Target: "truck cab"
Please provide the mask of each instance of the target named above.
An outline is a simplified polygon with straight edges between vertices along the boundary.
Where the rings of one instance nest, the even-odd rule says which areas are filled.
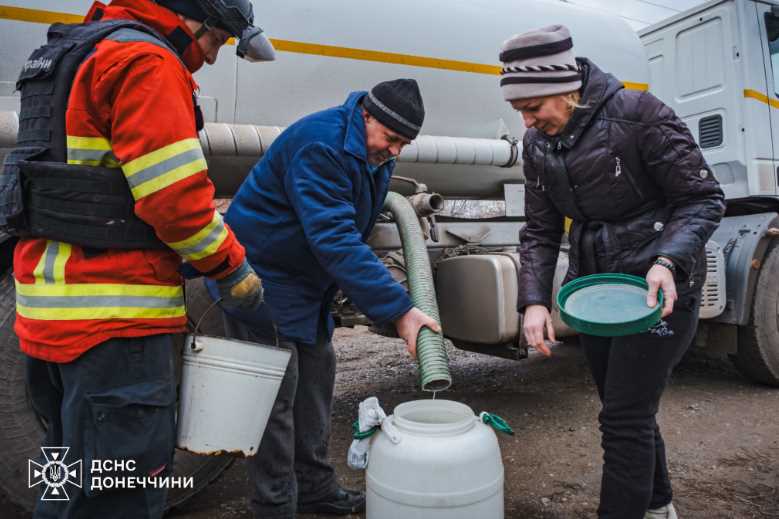
[[[704,292],[699,341],[733,357],[738,367],[753,380],[779,386],[779,327],[777,323],[779,252],[776,245],[779,234],[779,189],[779,2],[747,0],[713,0],[641,30],[639,36],[646,50],[650,73],[650,90],[673,109],[690,128],[726,195],[729,210],[708,246],[709,276]]]

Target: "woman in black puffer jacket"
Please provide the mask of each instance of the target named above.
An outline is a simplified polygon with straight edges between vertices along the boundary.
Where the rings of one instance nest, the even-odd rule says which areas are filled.
[[[697,326],[701,290],[706,274],[705,245],[724,213],[724,195],[688,129],[673,111],[649,93],[625,90],[620,82],[586,59],[574,58],[570,34],[564,26],[553,26],[518,35],[505,42],[499,59],[504,63],[501,80],[503,95],[522,116],[527,129],[523,144],[526,225],[521,232],[518,310],[524,314],[523,330],[529,344],[549,356],[543,333],[555,340],[550,314],[553,280],[566,216],[573,220],[569,233],[570,266],[566,280],[593,273],[619,272],[645,276],[650,287],[647,304],[655,307],[658,287],[665,295],[662,323],[645,333],[616,338],[580,336],[603,405],[600,417],[604,461],[599,517],[616,519],[675,518],[663,440],[655,419],[661,395],[673,368],[690,345]]]

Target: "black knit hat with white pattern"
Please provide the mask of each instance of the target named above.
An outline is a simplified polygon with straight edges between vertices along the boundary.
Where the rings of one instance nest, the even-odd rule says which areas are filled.
[[[424,120],[425,112],[421,94],[417,82],[412,79],[397,79],[391,81],[387,81],[377,84],[363,99],[363,105],[367,112],[385,126],[410,140],[416,139]]]
[[[516,35],[504,42],[500,55],[500,60],[503,64],[500,84],[506,101],[569,93],[580,89],[582,85],[582,75],[576,62],[570,33],[567,27],[560,25],[553,25]]]

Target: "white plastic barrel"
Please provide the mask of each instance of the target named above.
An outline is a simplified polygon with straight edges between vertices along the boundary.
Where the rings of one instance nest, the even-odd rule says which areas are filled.
[[[231,453],[250,456],[256,453],[270,413],[275,400],[291,354],[288,350],[243,341],[199,335],[193,340],[194,335],[189,335],[184,350],[178,421],[178,446],[189,451],[205,454]]]
[[[469,407],[461,403],[445,400],[417,400],[398,405],[388,419],[397,431],[396,444],[383,430],[374,435],[371,441],[366,476],[367,519],[504,519],[504,471],[496,435],[490,427],[482,423]]]

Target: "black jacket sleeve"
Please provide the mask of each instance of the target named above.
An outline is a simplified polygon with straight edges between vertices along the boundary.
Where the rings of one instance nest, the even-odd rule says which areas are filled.
[[[643,163],[647,173],[661,189],[668,205],[672,208],[671,216],[665,226],[658,245],[657,254],[672,259],[679,270],[692,276],[697,254],[703,248],[721,220],[725,210],[724,195],[711,169],[706,163],[701,151],[687,127],[672,110],[651,94],[644,93],[639,104],[643,131],[637,140]]]
[[[538,163],[533,161],[526,137],[523,149],[523,164],[525,179],[525,213],[527,222],[520,232],[520,241],[519,250],[521,266],[519,276],[517,311],[523,312],[526,306],[536,304],[544,305],[551,310],[553,282],[561,241],[564,230],[564,218],[551,201],[544,185]]]

